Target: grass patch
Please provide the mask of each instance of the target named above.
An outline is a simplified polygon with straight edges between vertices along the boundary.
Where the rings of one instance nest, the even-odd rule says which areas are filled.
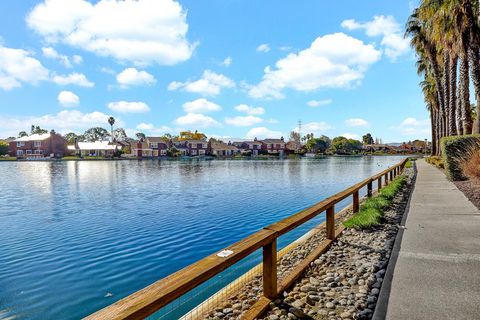
[[[15,157],[0,157],[0,161],[14,161],[18,159]]]
[[[409,159],[408,159],[405,165],[405,168],[412,168],[413,165],[411,160]]]
[[[382,218],[384,214],[384,210],[392,205],[392,201],[396,195],[407,182],[406,177],[403,175],[396,178],[387,186],[383,187],[375,197],[369,198],[360,207],[359,212],[355,214],[343,223],[346,227],[350,228],[365,229],[380,224]]]

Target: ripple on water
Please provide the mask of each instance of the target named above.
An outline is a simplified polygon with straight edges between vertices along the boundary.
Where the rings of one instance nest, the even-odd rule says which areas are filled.
[[[0,193],[0,245],[0,319],[78,319],[239,240],[269,224],[275,222],[400,161],[400,157],[371,157],[367,158],[329,158],[318,160],[161,162],[153,161],[131,162],[9,162],[0,164],[0,174],[8,184]],[[279,245],[284,245],[301,235],[305,230],[324,219],[321,217],[280,238]]]

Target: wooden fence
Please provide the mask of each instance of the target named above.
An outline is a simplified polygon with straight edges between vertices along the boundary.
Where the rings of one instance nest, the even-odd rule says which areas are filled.
[[[261,248],[263,252],[263,296],[242,316],[244,320],[254,319],[265,311],[268,307],[270,302],[275,299],[298,279],[311,262],[328,248],[333,241],[343,230],[343,225],[335,230],[335,205],[347,197],[352,196],[352,212],[358,212],[360,203],[359,190],[367,186],[367,198],[372,196],[374,182],[377,182],[377,190],[381,189],[383,184],[386,185],[402,172],[408,159],[404,159],[403,161],[312,206],[267,227],[243,239],[223,250],[224,255],[213,254],[167,277],[156,282],[85,318],[89,320],[108,319],[142,319],[151,315],[175,300]],[[326,211],[326,240],[319,245],[306,259],[292,270],[281,282],[277,281],[277,238],[317,216]]]

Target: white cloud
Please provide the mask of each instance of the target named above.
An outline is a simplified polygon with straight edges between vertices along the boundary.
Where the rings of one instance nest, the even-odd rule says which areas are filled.
[[[230,56],[226,58],[225,58],[222,63],[223,66],[228,67],[231,65],[232,61],[233,61],[231,57]]]
[[[49,71],[42,65],[40,61],[32,57],[31,53],[21,49],[8,48],[1,45],[0,42],[0,88],[6,90],[10,90],[17,87],[21,87],[22,83],[37,84],[39,81],[48,80],[49,75]]]
[[[81,64],[83,62],[83,58],[79,55],[73,55],[72,57],[72,61],[76,64]]]
[[[150,134],[162,134],[169,133],[173,132],[173,128],[167,126],[163,126],[157,127],[154,125],[150,123],[146,123],[142,122],[136,126],[136,129],[141,131],[146,132]]]
[[[369,125],[369,124],[366,120],[359,118],[353,118],[345,120],[344,124],[350,127],[365,127]]]
[[[265,43],[260,45],[256,48],[257,53],[258,52],[265,52],[265,53],[270,51],[271,50],[269,45]]]
[[[194,81],[179,82],[175,81],[170,83],[167,90],[174,91],[172,90],[182,89],[187,92],[198,93],[207,96],[214,96],[219,94],[222,88],[231,88],[235,86],[234,81],[227,77],[222,74],[218,74],[209,70],[205,70],[201,79]]]
[[[359,135],[350,133],[346,133],[339,135],[342,136],[348,139],[353,139],[357,140],[359,139]]]
[[[53,80],[56,84],[61,85],[76,85],[78,86],[92,88],[95,84],[87,79],[87,78],[84,74],[78,73],[75,72],[68,75],[54,75]]]
[[[255,98],[283,98],[282,89],[289,88],[300,91],[313,91],[320,88],[343,88],[358,84],[363,78],[368,67],[380,59],[381,52],[375,49],[373,45],[365,44],[360,40],[341,33],[336,33],[319,37],[312,43],[310,47],[298,53],[292,53],[275,63],[275,68],[266,67],[262,81],[257,85],[250,88],[249,95]]]
[[[306,123],[302,125],[302,135],[310,133],[313,133],[316,137],[326,134],[326,132],[333,128],[333,126],[327,123],[322,121],[323,122],[312,122]],[[299,132],[299,127],[297,127],[292,131]]]
[[[214,126],[218,127],[222,125],[219,122],[212,118],[208,116],[202,114],[196,113],[187,113],[186,115],[178,117],[174,122],[177,125],[189,128],[205,128]]]
[[[260,139],[273,138],[279,138],[284,135],[279,131],[277,131],[271,130],[265,127],[258,127],[250,129],[247,133],[246,136],[247,139],[252,139],[256,138]]]
[[[18,118],[4,117],[0,116],[0,123],[3,123],[0,127],[0,136],[8,137],[9,136],[16,136],[20,131],[27,130],[27,132],[32,124],[39,125],[39,126],[48,130],[53,129],[58,132],[64,134],[70,132],[75,132],[80,133],[89,128],[94,127],[109,127],[108,122],[109,115],[97,111],[89,113],[83,113],[77,110],[63,110],[56,114],[49,114],[41,116],[23,117]],[[121,119],[117,118],[115,123],[122,128],[125,124]]]
[[[307,105],[311,107],[318,107],[328,105],[332,103],[334,101],[331,99],[327,99],[323,100],[311,100],[307,102]]]
[[[42,50],[43,55],[48,58],[54,59],[62,63],[65,67],[70,68],[72,68],[72,64],[70,60],[73,60],[71,61],[76,64],[80,64],[83,60],[82,56],[76,55],[72,56],[72,58],[70,59],[68,56],[60,54],[52,47],[43,47]]]
[[[57,97],[58,101],[62,106],[67,107],[75,107],[79,105],[80,101],[79,97],[77,95],[70,91],[61,91]]]
[[[110,56],[122,61],[128,61],[138,65],[146,65],[154,63],[162,65],[171,65],[188,60],[191,56],[196,44],[191,44],[186,38],[188,27],[186,20],[186,12],[177,1],[169,0],[154,0],[122,1],[102,0],[94,3],[84,0],[46,0],[37,5],[33,9],[27,16],[26,21],[29,27],[44,37],[48,43],[55,43],[59,42],[94,53],[100,56]]]
[[[225,118],[225,123],[229,125],[238,126],[252,126],[256,124],[260,123],[264,120],[263,119],[251,115],[245,116],[229,117]]]
[[[184,103],[183,106],[183,110],[187,113],[202,113],[218,111],[222,110],[221,106],[210,101],[204,98],[201,98],[196,100]]]
[[[145,71],[139,71],[135,68],[126,68],[116,76],[117,81],[121,86],[125,88],[130,86],[134,86],[151,85],[157,82],[153,75]]]
[[[118,101],[116,102],[112,102],[108,103],[108,108],[113,111],[121,113],[141,113],[148,112],[151,110],[150,109],[146,103],[142,102],[132,102],[122,101]]]
[[[354,20],[355,19],[344,20],[341,25],[348,30],[364,29],[367,36],[374,37],[382,36],[381,44],[384,48],[384,52],[391,60],[395,60],[402,55],[409,52],[410,48],[409,43],[410,39],[405,39],[402,35],[402,28],[392,15],[386,16],[381,15],[379,16],[374,16],[373,20],[365,23],[360,23]]]
[[[425,138],[430,136],[431,130],[431,124],[429,119],[421,120],[411,117],[410,117],[403,120],[401,124],[397,127],[393,128],[394,130],[399,131],[402,135],[407,136],[412,136],[416,138]]]
[[[265,113],[265,109],[261,107],[252,107],[245,104],[240,104],[235,107],[235,111],[236,110],[240,112],[243,112],[249,115],[261,115]]]

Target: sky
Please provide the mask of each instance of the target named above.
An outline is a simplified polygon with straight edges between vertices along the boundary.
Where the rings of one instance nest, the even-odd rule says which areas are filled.
[[[76,0],[0,1],[0,137],[16,136],[22,130],[28,131],[33,124],[65,134],[69,132],[81,133],[90,127],[101,126],[108,129],[107,117],[116,117],[115,127],[123,127],[131,137],[138,131],[150,135],[175,134],[184,130],[198,130],[210,136],[227,139],[277,138],[299,130],[299,120],[302,134],[337,136],[360,139],[367,132],[387,143],[429,138],[429,119],[418,84],[414,54],[403,34],[403,27],[413,7],[413,1],[385,0],[290,1],[218,0],[102,0],[98,1]]]

